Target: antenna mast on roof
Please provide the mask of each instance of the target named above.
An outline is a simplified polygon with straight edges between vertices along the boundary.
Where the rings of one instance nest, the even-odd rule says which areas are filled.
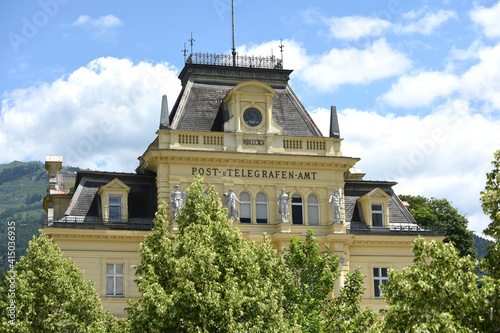
[[[234,0],[232,0],[232,46],[233,66],[236,67],[236,57],[235,40],[235,28],[234,9]]]
[[[184,58],[184,62],[186,63],[187,58],[186,60],[187,54],[186,44],[184,41],[184,49],[180,51],[183,52]]]
[[[190,42],[191,50],[191,54],[193,54],[193,49],[194,41],[192,31],[191,33],[191,37],[188,41]]]
[[[284,46],[282,42],[282,40],[280,37],[280,45],[279,45],[281,56],[281,62],[283,66],[283,50]]]

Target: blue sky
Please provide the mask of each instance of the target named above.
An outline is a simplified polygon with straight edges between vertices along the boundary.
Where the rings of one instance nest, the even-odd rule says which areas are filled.
[[[500,149],[500,6],[499,1],[399,1],[285,1],[235,0],[236,22],[236,44],[239,54],[279,55],[279,40],[283,39],[285,68],[294,70],[290,84],[325,134],[330,106],[334,103],[338,108],[344,155],[362,158],[358,166],[367,174],[366,179],[398,180],[397,193],[448,198],[469,219],[472,229],[479,233],[487,226],[488,220],[481,210],[479,198],[495,150]],[[231,48],[231,8],[228,0],[188,1],[92,1],[60,0],[20,1],[7,0],[0,3],[0,97],[2,101],[0,117],[0,164],[15,160],[44,160],[45,154],[60,154],[68,164],[99,170],[133,171],[137,165],[137,158],[154,138],[158,126],[161,97],[165,92],[172,106],[180,87],[177,76],[183,65],[184,59],[181,51],[193,32],[195,52],[228,53]]]

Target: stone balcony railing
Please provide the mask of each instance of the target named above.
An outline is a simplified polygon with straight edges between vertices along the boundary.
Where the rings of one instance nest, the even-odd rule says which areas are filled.
[[[58,219],[46,219],[43,223],[43,227],[81,229],[96,229],[119,230],[131,230],[148,231],[152,229],[154,225],[153,218],[132,218],[128,220],[112,221],[105,221],[101,219],[91,219],[83,217],[65,217]]]
[[[424,236],[445,236],[445,228],[438,226],[421,227],[416,224],[406,223],[390,223],[390,226],[385,228],[381,227],[371,227],[363,224],[357,223],[351,223],[347,225],[346,232],[350,234],[383,235],[404,235],[415,236],[419,235]]]
[[[268,134],[255,134],[239,132],[233,133],[197,132],[191,131],[161,130],[158,137],[147,149],[154,149],[202,150],[207,151],[229,151],[260,153],[271,153],[301,155],[332,156],[342,156],[341,149],[341,139],[326,137],[304,137],[284,136]]]

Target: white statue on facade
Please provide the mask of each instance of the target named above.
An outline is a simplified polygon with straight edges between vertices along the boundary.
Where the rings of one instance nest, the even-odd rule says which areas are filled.
[[[224,193],[224,197],[223,202],[224,205],[227,205],[228,209],[228,213],[227,218],[233,218],[233,221],[236,222],[239,220],[239,212],[236,208],[236,202],[241,203],[234,192],[232,188],[230,188],[228,193]]]
[[[279,208],[279,216],[280,222],[289,222],[287,218],[289,214],[289,210],[288,206],[289,204],[290,192],[285,193],[285,189],[281,189],[281,193],[277,196],[277,204]]]
[[[334,190],[334,194],[331,195],[329,199],[328,203],[331,203],[332,207],[334,224],[342,224],[341,215],[342,204],[342,200],[340,192],[340,189],[336,190]]]
[[[184,202],[184,199],[187,198],[187,193],[183,193],[178,190],[179,189],[179,185],[175,185],[173,190],[170,195],[171,206],[172,214],[172,220],[175,220],[178,214],[180,214],[180,211],[183,206]]]

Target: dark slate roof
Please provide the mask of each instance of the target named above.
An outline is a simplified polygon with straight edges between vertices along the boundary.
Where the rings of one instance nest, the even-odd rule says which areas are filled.
[[[184,86],[169,116],[171,129],[194,131],[223,132],[222,101],[228,91],[244,81],[257,80],[268,84],[276,91],[276,95],[273,99],[273,117],[278,124],[283,127],[284,135],[291,136],[323,136],[319,129],[314,122],[291,88],[288,84],[289,75],[292,71],[250,68],[236,68],[220,66],[196,65],[187,65],[179,76]]]
[[[174,127],[174,129],[190,131],[223,132],[223,123],[221,105],[226,93],[234,86],[211,84],[195,83],[190,85],[183,92],[182,98],[185,102],[180,105],[177,112],[175,122],[171,117],[171,123]],[[176,112],[171,113],[175,114]]]
[[[153,218],[157,209],[156,183],[156,179],[154,175],[142,175],[122,173],[84,171],[78,173],[77,178],[78,184],[70,204],[64,215],[97,219],[100,219],[99,196],[97,193],[100,187],[117,178],[131,188],[129,193],[128,200],[129,218]]]
[[[396,185],[396,182],[375,181],[353,180],[346,180],[344,192],[346,223],[353,225],[366,225],[361,213],[357,200],[377,188],[379,188],[392,197],[388,200],[389,206],[389,218],[390,224],[416,224],[416,222],[408,211],[403,205],[401,201],[393,191],[392,186]]]

